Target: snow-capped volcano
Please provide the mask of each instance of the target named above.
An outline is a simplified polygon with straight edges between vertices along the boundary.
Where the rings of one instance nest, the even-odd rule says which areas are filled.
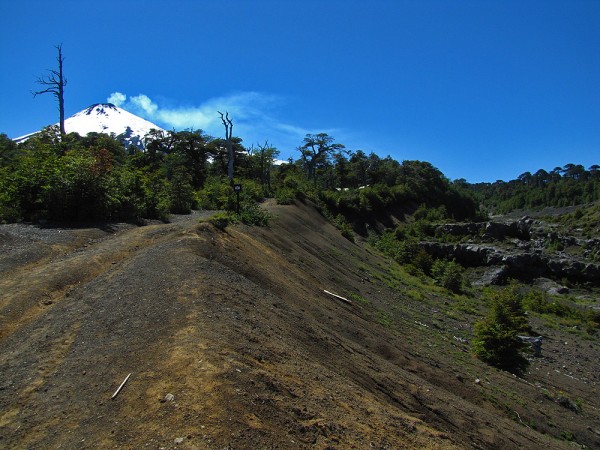
[[[65,120],[65,129],[66,133],[76,132],[82,136],[84,136],[91,132],[104,133],[109,135],[113,134],[127,147],[133,145],[144,150],[144,136],[152,129],[162,130],[160,127],[144,119],[118,107],[111,103],[99,103],[91,106],[73,115]],[[14,140],[20,143],[37,133],[33,133]]]

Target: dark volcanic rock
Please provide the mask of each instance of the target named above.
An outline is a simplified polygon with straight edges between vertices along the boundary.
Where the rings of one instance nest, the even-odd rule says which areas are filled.
[[[479,279],[472,284],[482,286],[495,285],[499,285],[504,284],[508,276],[509,271],[507,266],[490,266]]]
[[[600,264],[581,261],[577,259],[568,257],[556,258],[551,258],[538,251],[523,251],[519,249],[505,249],[498,246],[486,246],[474,244],[452,244],[427,241],[429,242],[421,242],[421,247],[434,257],[454,260],[464,266],[470,267],[490,266],[496,268],[483,278],[489,279],[489,284],[498,284],[508,277],[524,280],[529,280],[541,277],[546,277],[560,280],[564,278],[579,282],[589,282],[593,284],[600,284]],[[497,268],[502,266],[502,270]]]
[[[449,234],[455,236],[461,236],[474,235],[478,234],[481,230],[485,228],[486,224],[484,223],[452,223],[448,224],[444,224],[438,227],[436,231],[439,233]]]
[[[486,226],[482,238],[487,241],[495,241],[493,240],[501,241],[507,238],[515,238],[523,240],[530,240],[530,231],[531,219],[525,217],[516,222],[505,223],[493,222],[489,222]]]
[[[502,258],[502,262],[509,267],[510,275],[520,279],[527,278],[536,278],[543,275],[547,270],[547,260],[540,255],[535,253],[516,253],[506,255]]]

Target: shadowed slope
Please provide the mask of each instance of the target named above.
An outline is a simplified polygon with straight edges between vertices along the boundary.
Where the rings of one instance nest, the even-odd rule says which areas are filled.
[[[63,246],[55,258],[17,264],[6,280],[0,301],[2,332],[0,343],[0,429],[2,447],[108,447],[177,446],[181,448],[294,448],[305,447],[382,448],[523,447],[562,446],[480,404],[477,393],[454,378],[450,359],[424,353],[423,334],[410,326],[389,327],[382,318],[394,308],[417,308],[380,280],[388,262],[340,236],[310,205],[267,206],[276,216],[271,228],[229,227],[224,232],[194,220],[130,229],[97,240],[84,248]],[[133,375],[115,400],[109,398],[128,373]],[[350,305],[324,293],[324,289],[355,299]]]

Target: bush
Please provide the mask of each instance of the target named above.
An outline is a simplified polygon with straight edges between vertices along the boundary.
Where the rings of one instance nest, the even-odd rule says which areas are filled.
[[[280,182],[275,197],[283,199],[287,198],[290,202],[296,199],[302,200],[306,198],[317,198],[312,183],[308,183],[300,174],[287,174],[281,183]],[[279,203],[282,204],[289,204],[287,203]]]
[[[272,215],[255,204],[247,204],[242,206],[239,214],[229,211],[224,211],[214,214],[208,221],[219,229],[224,230],[227,226],[241,222],[247,225],[268,226],[271,219]]]
[[[8,182],[5,182],[8,176],[8,171],[5,172],[0,169],[0,223],[13,222],[19,220],[20,214],[18,202],[13,192],[9,191],[12,187]]]
[[[170,206],[170,201],[168,193],[168,182],[157,174],[153,174],[144,180],[144,191],[145,195],[144,204],[144,212],[143,217],[163,220],[167,220],[169,216]]]
[[[208,210],[219,210],[223,209],[231,211],[235,208],[235,203],[233,189],[229,183],[229,182],[217,177],[211,177],[205,184],[204,188],[199,193],[201,207]]]
[[[334,223],[337,229],[341,232],[342,236],[352,242],[355,242],[354,232],[351,226],[345,219],[343,215],[340,214],[335,218]]]
[[[472,341],[472,348],[474,352],[480,359],[489,364],[512,373],[521,374],[529,363],[522,353],[526,348],[526,344],[519,339],[518,335],[529,331],[528,321],[523,308],[523,299],[516,287],[512,286],[500,291],[487,291],[484,296],[490,304],[490,309],[487,317],[476,323],[474,327],[474,337]]]
[[[237,223],[239,221],[238,216],[234,214],[229,212],[218,212],[209,219],[209,222],[217,228],[221,230],[225,230],[228,225]]]
[[[189,214],[192,208],[196,207],[194,190],[191,183],[192,179],[188,172],[182,167],[177,167],[174,171],[169,184],[170,210],[172,213],[179,214]]]
[[[524,305],[527,310],[541,314],[553,315],[561,319],[562,323],[570,322],[571,323],[578,323],[585,327],[586,331],[591,334],[595,333],[600,326],[600,311],[591,309],[581,309],[574,305],[567,304],[565,300],[559,301],[557,300],[551,301],[547,293],[540,291],[532,290],[525,295],[523,301]]]
[[[564,304],[556,302],[549,301],[547,292],[539,291],[530,291],[524,298],[524,305],[527,310],[543,314],[552,314],[560,317],[564,317],[572,315],[576,315],[577,311],[576,311]]]
[[[396,237],[396,233],[388,231],[379,236],[373,236],[369,239],[371,244],[386,255],[394,259],[398,263],[403,265],[413,263],[413,260],[420,250],[419,244],[416,239],[412,238],[400,240]]]
[[[284,205],[289,205],[293,203],[296,198],[296,193],[293,189],[287,188],[282,188],[275,193],[275,197],[277,204]]]
[[[435,282],[446,289],[456,293],[461,293],[463,286],[463,277],[464,269],[457,263],[453,261],[437,260],[431,265],[431,275]]]
[[[426,275],[431,275],[432,268],[433,264],[433,260],[431,256],[423,248],[419,248],[414,256],[413,261],[414,266],[420,270]]]
[[[242,206],[238,217],[244,224],[248,225],[265,226],[265,227],[269,225],[269,222],[272,217],[270,213],[254,203],[250,203]]]

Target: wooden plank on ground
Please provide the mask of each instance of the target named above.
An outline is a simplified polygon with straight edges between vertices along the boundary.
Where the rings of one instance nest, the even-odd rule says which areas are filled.
[[[331,292],[327,290],[324,290],[324,292],[340,300],[349,304],[352,304],[351,300]]]

